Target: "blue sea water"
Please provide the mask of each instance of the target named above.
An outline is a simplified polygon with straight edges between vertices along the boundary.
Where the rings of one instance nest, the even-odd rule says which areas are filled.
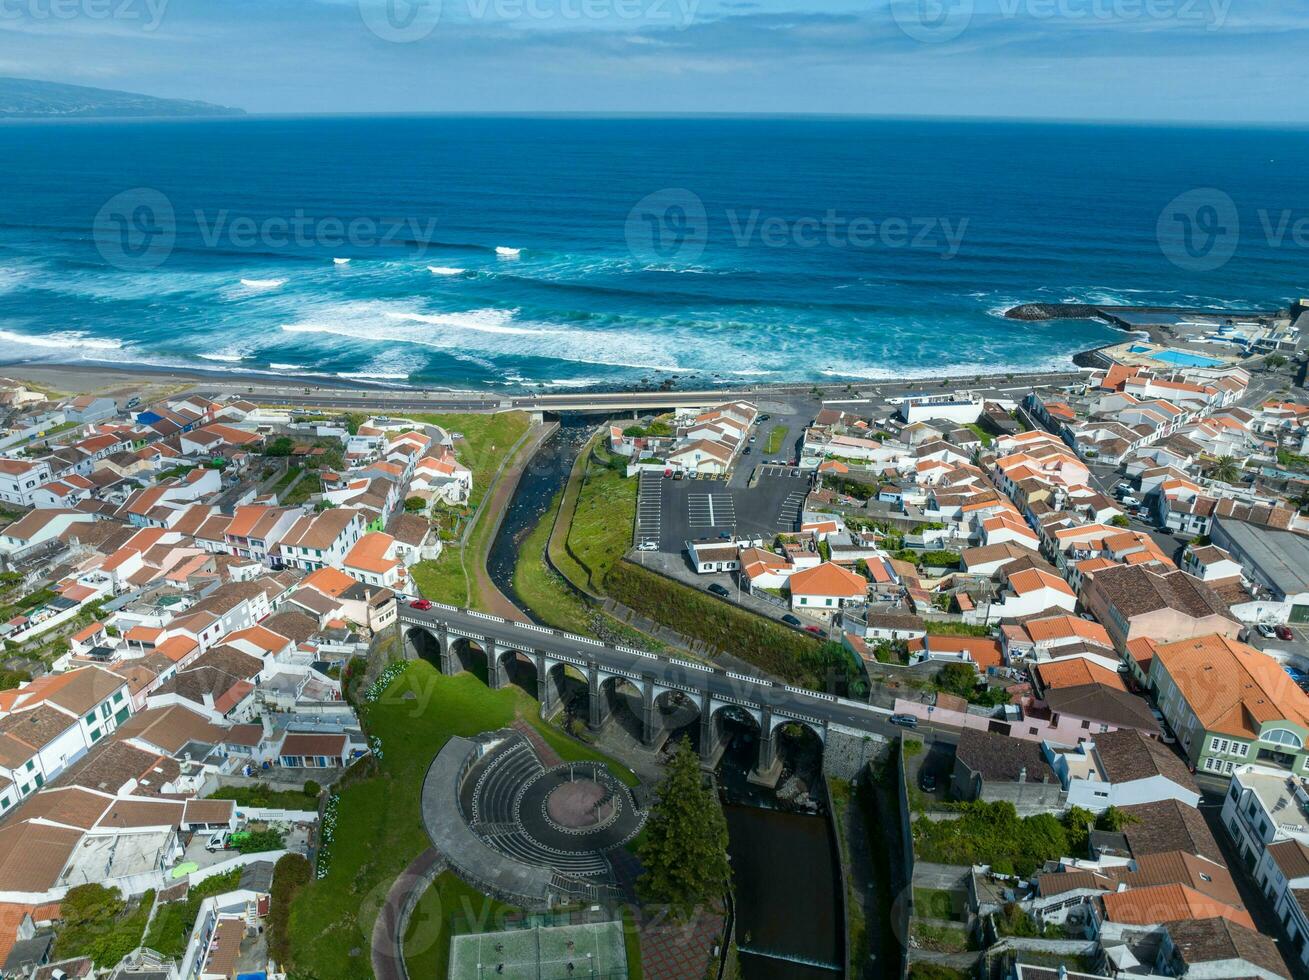
[[[214,121],[7,124],[0,130],[0,358],[357,376],[395,383],[558,387],[677,379],[731,382],[920,375],[1065,365],[1073,352],[1123,336],[1093,322],[1020,323],[999,316],[1019,301],[1073,301],[1242,307],[1280,305],[1304,293],[1305,243],[1293,231],[1309,214],[1309,133],[1297,131],[831,119],[255,118]],[[1160,238],[1160,222],[1186,193],[1198,233],[1219,231],[1217,264]]]

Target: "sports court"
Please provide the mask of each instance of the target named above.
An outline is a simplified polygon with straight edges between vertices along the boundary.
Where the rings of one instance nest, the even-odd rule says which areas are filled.
[[[449,980],[478,980],[500,978],[512,980],[625,980],[628,974],[622,924],[617,921],[599,923],[531,927],[500,932],[454,936],[451,943]]]

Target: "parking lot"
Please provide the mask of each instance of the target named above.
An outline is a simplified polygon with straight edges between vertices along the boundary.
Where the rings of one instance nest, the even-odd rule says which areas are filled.
[[[682,550],[686,541],[717,537],[725,533],[741,539],[771,538],[780,531],[797,531],[810,483],[809,475],[787,467],[762,467],[752,486],[734,486],[723,480],[707,479],[672,479],[656,474],[643,478],[638,495],[638,540],[657,542],[660,551],[676,553]]]

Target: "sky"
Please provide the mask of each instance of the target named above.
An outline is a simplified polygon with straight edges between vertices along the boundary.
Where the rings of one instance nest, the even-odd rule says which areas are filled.
[[[590,113],[814,113],[1306,124],[1309,112],[1300,65],[1309,46],[1309,5],[1299,0],[0,0],[0,74],[228,104],[255,113],[585,112]]]

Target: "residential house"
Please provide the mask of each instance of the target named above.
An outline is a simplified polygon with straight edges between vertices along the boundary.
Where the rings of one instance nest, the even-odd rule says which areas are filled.
[[[1159,708],[1173,729],[1190,764],[1196,771],[1230,776],[1237,766],[1252,762],[1299,776],[1309,774],[1309,755],[1304,744],[1309,735],[1309,698],[1271,657],[1224,635],[1210,635],[1156,646],[1150,670]]]

